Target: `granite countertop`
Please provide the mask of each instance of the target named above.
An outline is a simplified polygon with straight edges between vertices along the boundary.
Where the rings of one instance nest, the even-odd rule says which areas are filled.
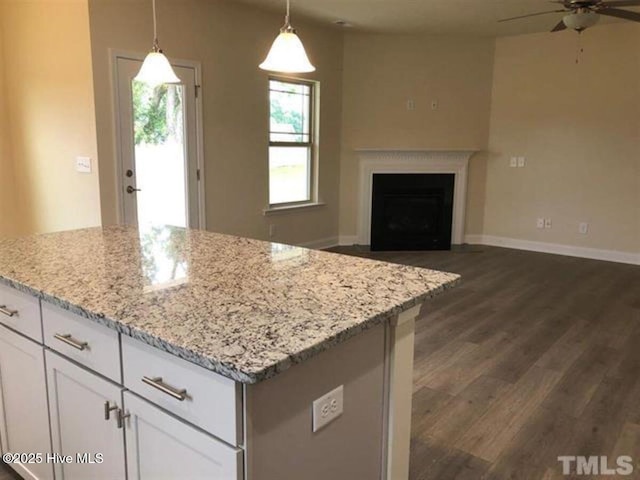
[[[457,282],[458,275],[202,231],[168,227],[156,227],[138,231],[131,227],[104,227],[0,240],[0,282],[28,293],[242,383],[255,383],[273,376],[279,372],[394,316]]]

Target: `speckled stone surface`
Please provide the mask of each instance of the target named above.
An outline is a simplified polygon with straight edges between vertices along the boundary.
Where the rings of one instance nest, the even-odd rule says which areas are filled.
[[[0,241],[0,282],[28,293],[242,383],[255,383],[268,378],[408,309],[457,282],[457,275],[208,232],[170,227],[158,227],[140,231],[129,227],[107,227],[33,236]]]

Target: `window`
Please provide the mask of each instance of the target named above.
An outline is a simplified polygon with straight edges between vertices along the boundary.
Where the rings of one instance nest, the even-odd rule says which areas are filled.
[[[269,185],[269,205],[274,206],[282,206],[306,203],[314,201],[314,142],[314,84],[308,82],[277,79],[270,79],[269,84],[270,112]]]

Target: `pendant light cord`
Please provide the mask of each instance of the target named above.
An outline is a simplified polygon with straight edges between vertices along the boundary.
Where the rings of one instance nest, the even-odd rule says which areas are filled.
[[[159,50],[159,48],[157,34],[157,26],[156,5],[156,0],[152,0],[153,18],[153,30],[154,40],[153,44],[155,52]]]
[[[291,28],[290,17],[290,0],[286,0],[286,10],[285,23],[282,29],[281,28],[281,32],[289,32],[294,31],[292,27]]]

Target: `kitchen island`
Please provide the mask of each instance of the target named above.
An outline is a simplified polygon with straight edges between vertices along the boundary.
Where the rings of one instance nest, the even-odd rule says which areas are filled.
[[[0,241],[0,423],[0,444],[4,453],[43,453],[45,462],[22,457],[10,463],[24,478],[201,478],[263,480],[311,479],[407,479],[408,471],[414,321],[424,300],[457,283],[457,275],[202,231],[165,227],[148,228],[108,227],[32,236]],[[69,463],[45,457],[50,452],[74,458]]]

